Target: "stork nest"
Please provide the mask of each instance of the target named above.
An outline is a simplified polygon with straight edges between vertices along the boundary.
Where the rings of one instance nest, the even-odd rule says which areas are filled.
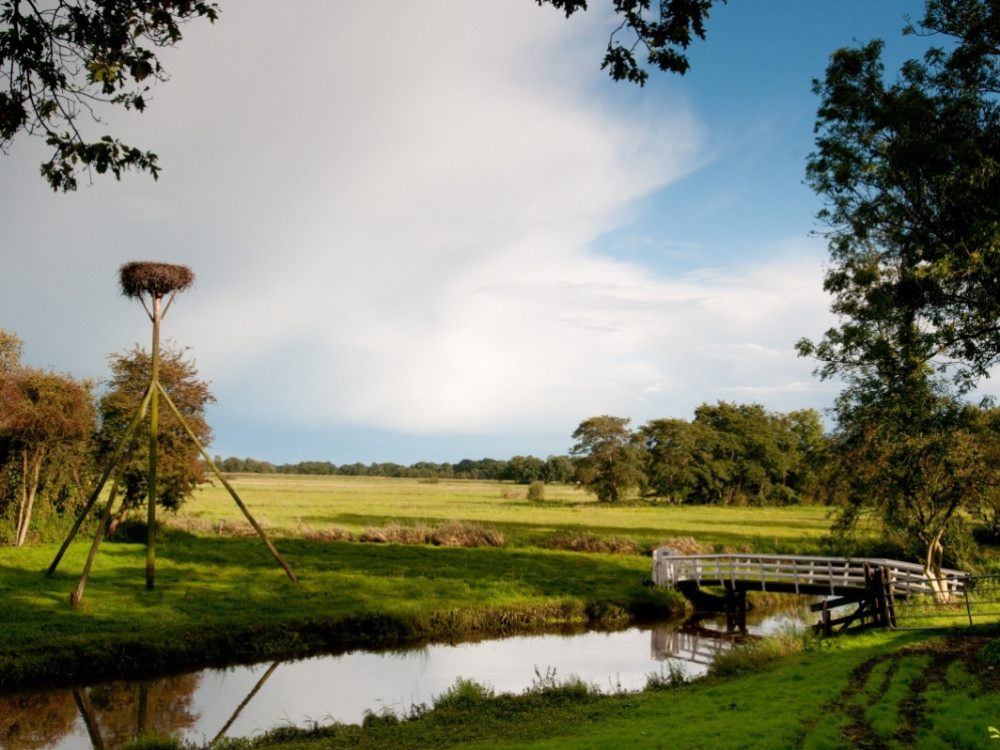
[[[195,277],[192,271],[187,266],[153,262],[129,262],[120,267],[120,280],[122,295],[131,298],[141,298],[144,292],[155,298],[161,298],[170,293],[186,289],[192,285]]]

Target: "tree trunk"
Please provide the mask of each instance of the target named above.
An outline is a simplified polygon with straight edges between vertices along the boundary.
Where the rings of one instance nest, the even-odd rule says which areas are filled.
[[[951,598],[946,584],[943,579],[943,546],[940,541],[944,532],[943,526],[933,537],[927,546],[924,563],[924,571],[936,600],[940,602],[947,602]]]
[[[44,455],[44,451],[40,451],[32,463],[30,483],[28,478],[29,472],[27,450],[22,453],[22,488],[14,546],[18,547],[23,546],[28,530],[39,483],[40,473]]]

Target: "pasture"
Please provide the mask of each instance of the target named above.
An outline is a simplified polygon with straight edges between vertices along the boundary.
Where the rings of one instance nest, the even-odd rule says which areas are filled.
[[[491,481],[398,479],[394,478],[239,474],[228,479],[260,523],[277,536],[306,536],[345,532],[356,538],[369,530],[389,525],[438,526],[455,520],[497,529],[511,547],[556,546],[563,540],[587,538],[633,542],[638,551],[646,552],[671,539],[691,539],[708,550],[732,548],[775,553],[817,553],[830,525],[828,508],[801,506],[778,508],[652,505],[643,503],[614,505],[598,503],[593,496],[571,485],[547,485],[544,502],[527,501],[527,486]],[[167,523],[197,533],[251,531],[236,505],[221,484],[204,485],[176,517],[166,516]]]

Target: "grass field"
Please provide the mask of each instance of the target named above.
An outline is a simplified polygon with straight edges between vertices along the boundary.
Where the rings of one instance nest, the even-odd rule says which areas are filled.
[[[545,502],[528,502],[525,487],[485,482],[430,482],[407,479],[239,475],[232,483],[300,578],[293,585],[243,520],[236,505],[221,486],[206,487],[177,516],[167,517],[158,548],[155,591],[145,590],[145,546],[118,542],[103,544],[80,607],[70,608],[68,596],[82,570],[89,539],[75,542],[53,578],[42,574],[55,554],[56,544],[0,551],[0,687],[128,674],[231,661],[252,661],[431,638],[477,637],[570,624],[607,627],[679,613],[685,606],[677,593],[649,588],[650,559],[641,553],[666,542],[716,550],[819,553],[830,521],[824,508],[739,508],[603,505],[571,487],[548,487]],[[989,629],[947,640],[928,633],[881,633],[816,641],[796,637],[788,652],[744,651],[718,666],[717,676],[701,684],[652,688],[640,694],[600,697],[578,683],[545,684],[523,696],[495,696],[486,685],[461,684],[409,720],[374,715],[361,727],[321,727],[270,734],[254,743],[283,748],[424,747],[921,748],[998,746],[988,728],[1000,725],[998,632]],[[477,547],[358,543],[362,536],[383,528],[444,527],[449,524],[495,530],[503,536],[502,546]],[[609,539],[629,554],[571,551],[567,548],[597,549]]]
[[[761,552],[817,552],[830,527],[829,510],[821,507],[755,508],[602,504],[576,487],[560,485],[547,486],[545,502],[528,502],[526,486],[484,481],[428,481],[415,479],[270,475],[236,475],[229,480],[258,521],[277,535],[294,536],[337,529],[358,536],[370,528],[392,524],[441,524],[456,520],[489,526],[501,531],[511,547],[537,546],[555,538],[583,535],[626,538],[646,552],[670,539],[691,537],[711,549],[738,548]],[[234,501],[219,483],[201,489],[173,522],[186,529],[204,531],[248,527]]]

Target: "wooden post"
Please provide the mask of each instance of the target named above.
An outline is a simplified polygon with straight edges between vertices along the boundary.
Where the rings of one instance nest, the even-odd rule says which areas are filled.
[[[146,588],[151,591],[154,587],[155,567],[155,543],[156,521],[157,483],[158,412],[159,382],[158,378],[159,362],[159,348],[162,297],[152,294],[152,320],[153,326],[151,360],[151,391],[149,433],[149,446],[147,488],[147,548],[146,571]]]
[[[57,553],[47,572],[47,576],[51,577],[82,524],[98,500],[99,496],[122,454],[131,440],[134,432],[144,416],[150,400],[153,387],[152,383],[147,389],[139,406],[107,465],[98,483],[95,487],[84,508],[77,518],[69,534]]]
[[[220,472],[194,432],[162,386],[157,383],[165,402],[183,427],[200,452],[207,465],[227,490],[273,556],[279,563],[293,583],[299,583],[294,573],[271,542],[262,528],[253,517],[234,489]]]

